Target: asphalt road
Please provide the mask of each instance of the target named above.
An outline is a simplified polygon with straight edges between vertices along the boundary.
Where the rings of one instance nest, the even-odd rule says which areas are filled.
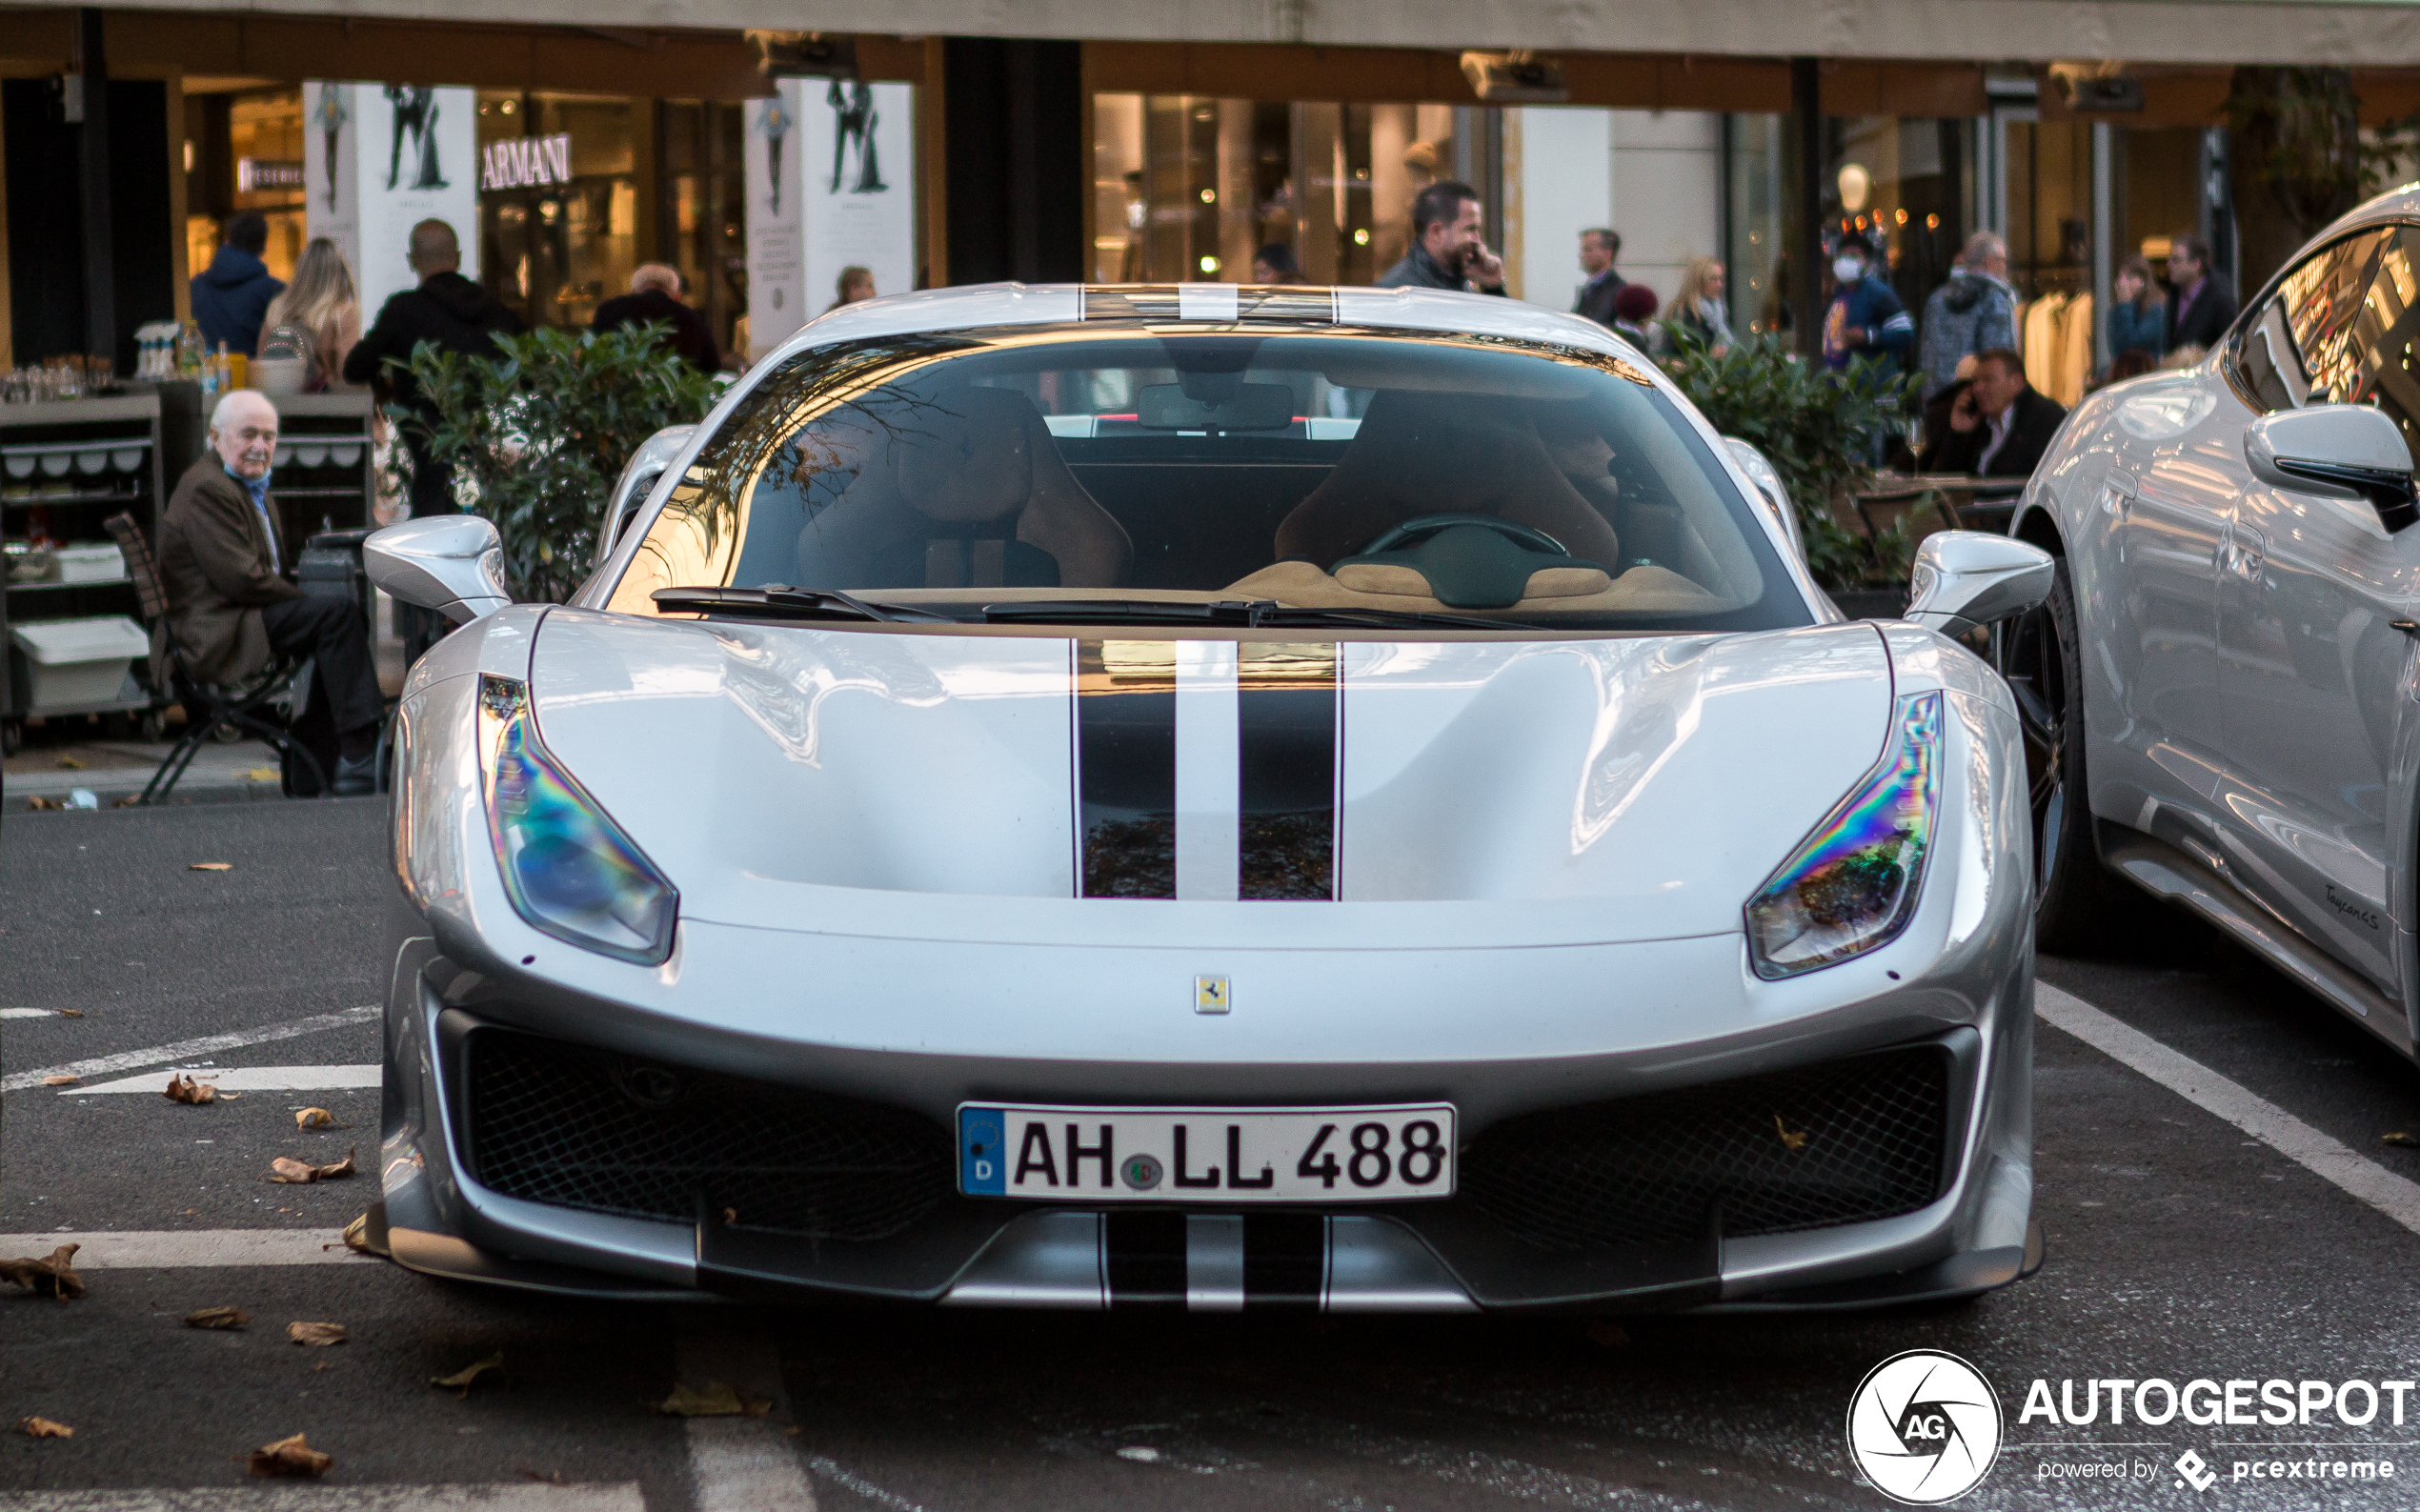
[[[89,1297],[64,1303],[0,1287],[0,1431],[33,1414],[74,1426],[71,1440],[0,1432],[0,1512],[193,1507],[821,1508],[1149,1508],[1872,1507],[1889,1504],[1856,1475],[1843,1437],[1849,1397],[1870,1368],[1902,1349],[1946,1349],[1973,1362],[1996,1388],[2007,1425],[1998,1464],[1959,1507],[2405,1507],[2420,1501],[2420,1391],[2405,1423],[2205,1426],[2023,1420],[2032,1381],[2105,1380],[2420,1380],[2420,1207],[2392,1212],[2420,1158],[2379,1136],[2420,1129],[2420,1072],[2198,926],[2158,918],[2110,959],[2043,961],[2043,980],[2219,1077],[2262,1119],[2284,1114],[2350,1155],[2313,1158],[2311,1138],[2261,1138],[2055,1026],[2038,1036],[2036,1204],[2049,1260],[2035,1278],[1964,1309],[1813,1317],[1352,1320],[572,1304],[436,1283],[326,1245],[369,1199],[371,1177],[292,1187],[265,1179],[278,1155],[329,1162],[374,1141],[375,1089],[323,1085],[190,1108],[156,1095],[171,1062],[237,1068],[360,1066],[375,1059],[374,1001],[384,804],[370,800],[9,816],[0,837],[0,1007],[78,1011],[0,1018],[0,1235],[193,1233],[222,1263],[88,1268]],[[247,1452],[298,1431],[335,1464],[300,1501],[248,1480]],[[715,1379],[772,1403],[763,1419],[680,1420],[652,1410],[674,1387]],[[2397,1481],[2249,1480],[2250,1465],[2333,1457],[2395,1465]],[[226,1304],[252,1315],[240,1332],[186,1329],[186,1312]],[[341,1322],[349,1341],[307,1348],[286,1339],[290,1320]],[[461,1392],[430,1382],[500,1351],[506,1363]],[[36,1072],[115,1058],[73,1088],[42,1088]],[[2171,1466],[2189,1448],[2220,1476],[2196,1491]],[[297,1133],[293,1111],[325,1106],[348,1128]],[[212,1050],[161,1049],[217,1035],[253,1040]],[[2140,1476],[2079,1480],[2077,1468],[2116,1463]],[[93,1090],[139,1075],[137,1093]]]

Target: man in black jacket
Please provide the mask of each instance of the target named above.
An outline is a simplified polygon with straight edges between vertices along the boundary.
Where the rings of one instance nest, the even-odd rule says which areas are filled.
[[[424,341],[443,351],[494,357],[494,336],[521,333],[521,320],[475,283],[459,273],[460,252],[454,229],[441,219],[427,219],[412,228],[408,259],[422,280],[418,287],[389,297],[373,325],[346,356],[342,376],[352,385],[384,382],[395,402],[414,412],[419,424],[401,427],[413,458],[412,508],[414,514],[443,514],[454,508],[452,469],[435,466],[425,451],[425,430],[438,418],[408,370],[413,352]]]
[[[660,262],[639,266],[632,274],[630,293],[599,303],[593,317],[592,330],[600,333],[653,322],[667,324],[672,329],[660,339],[663,347],[710,377],[720,370],[720,353],[704,318],[678,298],[681,279],[677,270]]]
[[[1482,205],[1478,192],[1467,184],[1448,179],[1429,185],[1415,197],[1412,212],[1414,243],[1406,254],[1376,281],[1379,289],[1420,288],[1475,292],[1496,295],[1504,295],[1504,263],[1484,245]]]
[[[2235,299],[2219,282],[2210,265],[2210,249],[2201,235],[2188,232],[2173,237],[2168,266],[2172,292],[2168,301],[2169,318],[2168,352],[2189,346],[2206,351],[2216,343],[2232,323],[2239,310]]]
[[[1919,466],[1926,472],[1998,477],[2027,477],[2033,472],[2066,417],[2067,409],[2027,386],[2020,354],[2008,349],[1993,349],[1978,355],[1974,377],[1950,408],[1946,431],[1929,437]]]
[[[1625,285],[1614,267],[1622,245],[1619,233],[1608,228],[1592,228],[1580,232],[1579,265],[1586,276],[1571,312],[1608,327],[1614,323],[1614,301]]]

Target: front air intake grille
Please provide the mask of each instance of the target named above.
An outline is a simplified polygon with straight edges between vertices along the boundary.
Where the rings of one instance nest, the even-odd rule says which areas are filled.
[[[740,1227],[836,1240],[873,1240],[896,1234],[931,1211],[950,1194],[954,1143],[939,1125],[909,1111],[484,1028],[468,1037],[467,1114],[471,1165],[482,1185],[507,1196],[562,1207],[693,1224],[703,1211]]]
[[[1478,1207],[1521,1240],[1544,1250],[1570,1252],[1623,1244],[1685,1243],[1704,1239],[1716,1212],[1727,1237],[1770,1234],[1879,1219],[1912,1211],[1935,1200],[1945,1179],[1952,1064],[1946,1050],[1928,1046],[1885,1052],[1802,1069],[1516,1118],[1484,1130],[1464,1157],[1462,1189]]]

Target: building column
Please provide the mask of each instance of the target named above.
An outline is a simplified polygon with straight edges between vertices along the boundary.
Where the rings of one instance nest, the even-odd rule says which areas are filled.
[[[115,360],[117,330],[112,227],[109,91],[104,44],[104,10],[89,6],[76,11],[76,72],[71,79],[70,124],[78,124],[79,192],[85,279],[85,352]]]
[[[1791,257],[1789,295],[1797,351],[1810,359],[1820,358],[1822,348],[1823,304],[1823,224],[1824,153],[1819,59],[1802,56],[1790,59],[1791,107],[1797,128],[1798,151],[1789,207],[1789,226],[1796,232]]]

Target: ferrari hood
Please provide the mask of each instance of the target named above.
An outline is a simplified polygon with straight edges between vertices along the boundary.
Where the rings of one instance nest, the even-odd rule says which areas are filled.
[[[1065,938],[1140,931],[1180,938],[1216,919],[1334,946],[1345,918],[1421,919],[1422,942],[1439,941],[1483,916],[1497,943],[1662,938],[1738,931],[1743,900],[1876,760],[1886,732],[1892,682],[1883,638],[1864,623],[1734,636],[1433,643],[1074,639],[681,622],[557,609],[535,636],[530,681],[541,739],[681,890],[683,917],[769,927],[958,936],[1045,928]]]

